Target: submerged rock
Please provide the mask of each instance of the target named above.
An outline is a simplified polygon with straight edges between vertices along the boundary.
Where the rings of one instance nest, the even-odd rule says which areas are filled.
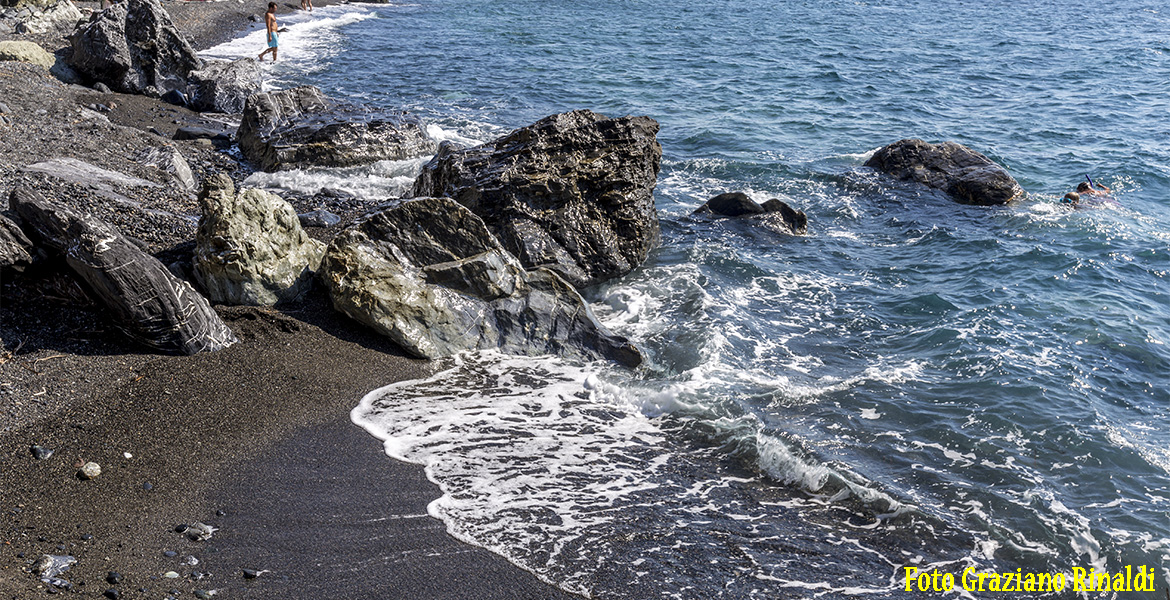
[[[878,150],[864,165],[903,181],[912,181],[943,191],[959,203],[978,205],[1002,205],[1024,197],[1024,191],[1008,172],[985,156],[958,143],[946,142],[936,145],[917,139],[905,139]]]
[[[84,281],[118,326],[134,340],[160,351],[187,354],[223,349],[236,342],[236,337],[210,306],[190,285],[176,278],[158,260],[144,252],[108,224],[87,214],[79,214],[33,190],[19,186],[10,195],[10,205],[20,217],[27,232],[40,244],[62,254],[70,268]]]
[[[103,82],[115,91],[159,97],[171,90],[183,90],[187,89],[189,73],[202,68],[202,63],[183,35],[178,31],[158,0],[123,0],[100,12],[88,23],[78,28],[71,37],[73,51],[68,63],[87,80]]]
[[[246,58],[233,61],[208,61],[201,70],[190,72],[190,104],[193,109],[201,112],[242,113],[247,99],[252,95],[261,91],[260,65],[253,58]]]
[[[330,101],[316,87],[305,86],[292,89],[255,94],[248,98],[236,139],[245,157],[263,170],[272,171],[310,166],[341,167],[366,164],[382,160],[395,160],[427,155],[436,150],[435,142],[428,137],[420,120],[413,116],[352,106],[339,105]]]
[[[374,213],[341,232],[328,247],[321,271],[335,308],[394,340],[411,354],[432,359],[471,349],[499,349],[504,352],[523,355],[554,354],[585,359],[608,358],[633,367],[642,361],[639,352],[625,339],[607,332],[597,321],[576,290],[553,272],[542,268],[529,272],[507,252],[470,210],[447,198],[425,198],[406,201]]]
[[[415,182],[414,196],[451,197],[483,219],[492,233],[528,268],[546,267],[579,288],[628,273],[643,262],[659,241],[660,233],[653,197],[662,150],[656,139],[658,123],[647,117],[608,118],[588,110],[553,115],[487,144],[464,150],[445,142]]]
[[[731,192],[718,195],[710,199],[702,206],[695,210],[693,214],[713,214],[732,217],[759,215],[777,213],[787,229],[795,234],[803,234],[807,232],[807,217],[804,212],[793,209],[784,201],[774,198],[767,201],[761,205],[742,192]]]
[[[319,268],[325,244],[305,234],[293,207],[275,195],[258,189],[245,189],[237,192],[228,176],[221,174],[209,178],[199,196],[202,216],[197,231],[194,258],[194,271],[197,279],[213,301],[232,304],[270,305],[299,298],[311,285],[313,273]]]

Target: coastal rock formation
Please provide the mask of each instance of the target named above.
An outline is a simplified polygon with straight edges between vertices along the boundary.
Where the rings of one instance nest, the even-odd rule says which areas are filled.
[[[529,355],[549,353],[585,359],[608,358],[633,367],[642,361],[639,352],[623,338],[611,334],[598,323],[577,291],[553,272],[542,268],[529,272],[497,242],[480,219],[468,209],[447,198],[423,198],[405,201],[373,213],[338,234],[327,250],[321,271],[336,309],[388,336],[413,355],[428,358],[447,356],[464,350],[497,348],[506,353]]]
[[[659,124],[648,117],[609,118],[585,109],[551,116],[487,144],[463,150],[445,142],[415,182],[414,195],[451,197],[483,219],[491,231],[526,268],[546,267],[580,288],[626,274],[643,262],[661,235],[653,198],[662,150],[655,138]]]
[[[186,39],[176,28],[158,0],[124,0],[102,11],[90,22],[77,29],[71,38],[73,52],[68,62],[81,75],[89,80],[105,83],[114,91],[159,97],[170,90],[186,90],[190,72],[202,68],[202,63]]]
[[[732,217],[758,215],[770,213],[777,213],[787,228],[794,234],[803,234],[807,232],[807,217],[804,212],[793,209],[786,203],[781,200],[774,198],[767,201],[762,205],[756,202],[742,192],[729,192],[712,197],[702,206],[695,210],[693,214],[713,214]]]
[[[878,150],[864,165],[903,181],[912,181],[943,191],[961,204],[986,205],[1002,205],[1023,197],[1025,192],[1008,172],[985,156],[958,143],[946,142],[936,145],[917,139],[905,139]]]
[[[228,176],[220,174],[208,179],[199,195],[202,216],[198,227],[194,257],[194,271],[197,279],[213,301],[231,304],[270,305],[299,298],[311,285],[313,273],[320,265],[326,244],[309,237],[302,229],[295,211],[289,204],[273,194],[257,189],[245,189],[237,192]]]
[[[34,10],[28,15],[20,19],[19,23],[16,28],[16,33],[33,34],[45,34],[57,29],[62,29],[66,33],[70,32],[79,21],[84,18],[81,12],[70,0],[62,0],[46,6],[41,10]]]
[[[371,163],[381,160],[396,160],[429,154],[436,149],[435,142],[428,137],[420,120],[406,114],[381,112],[358,107],[337,105],[329,100],[316,87],[305,86],[296,88],[252,95],[245,104],[242,121],[237,134],[237,141],[246,158],[265,171],[311,166],[342,167]]]
[[[19,272],[33,263],[38,251],[20,228],[10,219],[0,213],[0,272],[9,270]]]
[[[136,341],[164,352],[187,354],[223,349],[237,341],[235,336],[210,306],[190,285],[174,277],[157,259],[145,253],[107,224],[91,216],[77,213],[33,190],[18,186],[10,195],[10,205],[20,217],[24,229],[38,244],[64,256],[66,263],[85,283],[120,328]]]
[[[189,94],[191,107],[200,112],[242,113],[247,99],[252,95],[261,91],[259,63],[250,57],[234,61],[208,61],[201,70],[191,72],[189,76],[190,86]]]
[[[194,191],[197,184],[189,165],[180,152],[172,146],[165,146],[145,149],[136,157],[136,161],[143,164],[156,167],[165,172],[171,177],[177,186],[188,191]]]

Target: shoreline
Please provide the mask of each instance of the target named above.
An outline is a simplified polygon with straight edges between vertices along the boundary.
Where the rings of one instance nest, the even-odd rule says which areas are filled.
[[[241,341],[222,351],[185,357],[147,354],[120,336],[66,279],[58,276],[16,282],[0,281],[0,509],[0,598],[23,598],[52,591],[30,571],[41,554],[74,556],[79,561],[61,576],[86,597],[116,588],[121,598],[186,597],[209,590],[244,598],[378,597],[455,598],[575,598],[488,551],[456,540],[425,509],[441,493],[420,467],[388,458],[377,439],[350,421],[349,412],[366,393],[391,383],[427,375],[432,364],[408,357],[391,342],[332,310],[320,289],[300,303],[281,308],[215,307]],[[162,183],[160,176],[105,148],[166,143],[179,147],[201,179],[214,172],[230,172],[238,183],[242,169],[208,143],[169,141],[179,123],[201,125],[202,116],[143,96],[103,95],[119,104],[108,113],[110,137],[87,145],[68,116],[103,97],[93,90],[47,82],[44,90],[20,98],[4,97],[22,128],[0,163],[0,209],[7,209],[8,191],[30,179],[19,170],[34,162],[61,155]],[[199,51],[236,38],[253,23],[239,5],[225,2],[169,2],[164,6]],[[99,196],[80,190],[78,204],[110,211],[126,230],[144,209],[172,211],[178,217],[198,213],[188,197],[141,198],[142,208],[108,207]],[[181,223],[164,232],[147,224],[134,234],[165,262],[182,259],[192,228]],[[192,542],[174,529],[199,521],[220,529],[207,541]],[[101,464],[102,474],[91,481],[78,478],[78,467],[88,460]],[[33,445],[54,450],[44,461],[33,457]],[[244,579],[243,568],[264,571],[257,579]],[[25,67],[7,67],[0,75],[23,75]],[[121,574],[118,585],[105,582],[109,571]],[[62,112],[38,119],[40,107]],[[278,15],[296,5],[282,2]]]

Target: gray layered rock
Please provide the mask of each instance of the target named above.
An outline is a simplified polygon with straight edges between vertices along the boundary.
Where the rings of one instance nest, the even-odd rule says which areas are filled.
[[[193,174],[188,163],[177,149],[171,146],[165,146],[145,149],[136,156],[136,161],[145,165],[153,166],[167,173],[179,188],[189,191],[194,191],[197,185]]]
[[[311,285],[313,273],[318,269],[325,249],[325,244],[308,236],[301,227],[298,217],[291,205],[273,194],[257,189],[247,189],[236,191],[229,176],[219,174],[206,181],[199,197],[202,216],[197,230],[193,272],[212,300],[222,303],[252,305],[271,305],[299,298]]]
[[[188,354],[222,349],[236,342],[236,338],[211,307],[189,284],[176,278],[157,259],[145,253],[107,224],[89,215],[77,213],[35,191],[22,187],[12,191],[9,204],[20,217],[25,230],[38,244],[64,256],[68,265],[85,283],[120,328],[136,341],[164,352]]]
[[[761,205],[742,192],[729,192],[712,197],[692,214],[713,214],[724,216],[735,217],[761,215],[772,213],[779,215],[780,219],[789,231],[795,234],[803,234],[807,232],[807,217],[804,212],[794,209],[783,201],[775,198],[768,200]]]
[[[432,359],[471,349],[496,349],[512,354],[533,355],[549,353],[584,359],[608,358],[630,366],[641,364],[641,354],[623,338],[611,334],[598,323],[576,289],[550,270],[526,271],[514,257],[507,253],[477,216],[448,198],[426,198],[405,201],[373,213],[341,232],[326,251],[321,274],[328,287],[335,308],[394,340],[411,354]]]
[[[247,99],[236,139],[246,158],[263,170],[269,171],[310,166],[341,167],[366,164],[382,160],[396,160],[426,155],[434,152],[436,145],[427,135],[421,121],[412,116],[332,103],[315,87],[305,86],[292,89],[256,94]]]
[[[104,83],[115,91],[158,97],[170,90],[183,90],[187,89],[189,73],[202,68],[202,63],[190,45],[176,28],[158,0],[124,0],[99,13],[92,21],[78,28],[71,37],[73,51],[68,63],[81,75],[89,80]]]
[[[878,150],[864,165],[903,181],[913,181],[944,192],[960,203],[978,205],[1002,205],[1024,197],[1024,192],[1014,178],[1004,169],[985,156],[958,143],[946,142],[936,145],[917,139],[905,139]]]
[[[445,142],[415,182],[414,196],[449,196],[479,215],[508,251],[515,255],[526,268],[546,267],[579,288],[624,275],[642,263],[661,239],[653,197],[662,149],[655,139],[659,124],[646,116],[613,119],[585,110],[551,116],[490,143],[464,150]]]
[[[259,64],[253,58],[246,58],[234,61],[208,61],[201,70],[191,72],[188,79],[190,83],[189,94],[192,109],[202,112],[242,113],[248,97],[261,91]]]
[[[10,271],[20,272],[32,264],[38,255],[38,251],[20,228],[10,219],[0,214],[0,271]]]

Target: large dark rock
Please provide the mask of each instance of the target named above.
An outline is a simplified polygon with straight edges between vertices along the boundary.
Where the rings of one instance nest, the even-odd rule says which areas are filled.
[[[33,263],[38,255],[38,251],[20,228],[11,220],[4,215],[0,215],[0,272],[8,270],[20,272]]]
[[[189,95],[191,107],[200,112],[242,113],[247,99],[252,95],[261,91],[260,65],[253,58],[245,58],[234,61],[210,61],[200,70],[191,72],[189,78],[190,84]]]
[[[10,205],[20,217],[25,229],[37,243],[63,255],[67,263],[86,284],[121,329],[138,342],[164,352],[188,354],[222,349],[236,342],[236,338],[203,297],[188,284],[176,278],[155,258],[145,253],[107,224],[89,215],[79,214],[29,188],[16,188],[10,195]]]
[[[577,291],[554,272],[544,269],[527,272],[512,255],[505,251],[478,217],[454,201],[444,198],[426,198],[405,201],[373,213],[341,232],[327,248],[321,271],[336,309],[388,336],[412,354],[426,358],[436,358],[474,349],[498,349],[509,354],[534,355],[550,353],[584,359],[608,358],[633,367],[642,361],[639,352],[623,338],[611,334],[598,323]]]
[[[426,155],[435,151],[437,145],[427,135],[421,121],[416,117],[353,106],[339,105],[330,101],[316,87],[305,86],[287,90],[255,94],[248,98],[236,139],[246,158],[266,172],[310,166],[341,167],[366,164],[382,160],[396,160]]]
[[[547,267],[579,288],[626,274],[642,263],[661,238],[653,197],[662,149],[655,139],[659,124],[648,117],[611,118],[584,110],[550,116],[488,144],[462,150],[445,142],[415,183],[414,196],[450,196],[482,218],[508,251],[517,256],[526,268]]]
[[[959,203],[979,205],[1002,205],[1023,197],[1025,192],[1008,172],[985,156],[958,143],[946,142],[936,145],[917,139],[905,139],[880,149],[864,165],[900,180],[916,182],[945,192]]]
[[[735,217],[761,215],[772,213],[778,214],[785,227],[795,234],[803,234],[807,232],[807,217],[804,212],[791,208],[787,203],[775,198],[769,200],[762,204],[757,203],[746,194],[742,192],[729,192],[710,198],[706,203],[695,210],[693,214],[713,214],[722,216]]]
[[[73,51],[68,63],[81,75],[91,81],[104,83],[116,91],[158,97],[171,90],[186,90],[190,72],[201,68],[202,63],[190,45],[176,28],[158,0],[124,0],[97,14],[92,21],[77,29],[71,37]]]

